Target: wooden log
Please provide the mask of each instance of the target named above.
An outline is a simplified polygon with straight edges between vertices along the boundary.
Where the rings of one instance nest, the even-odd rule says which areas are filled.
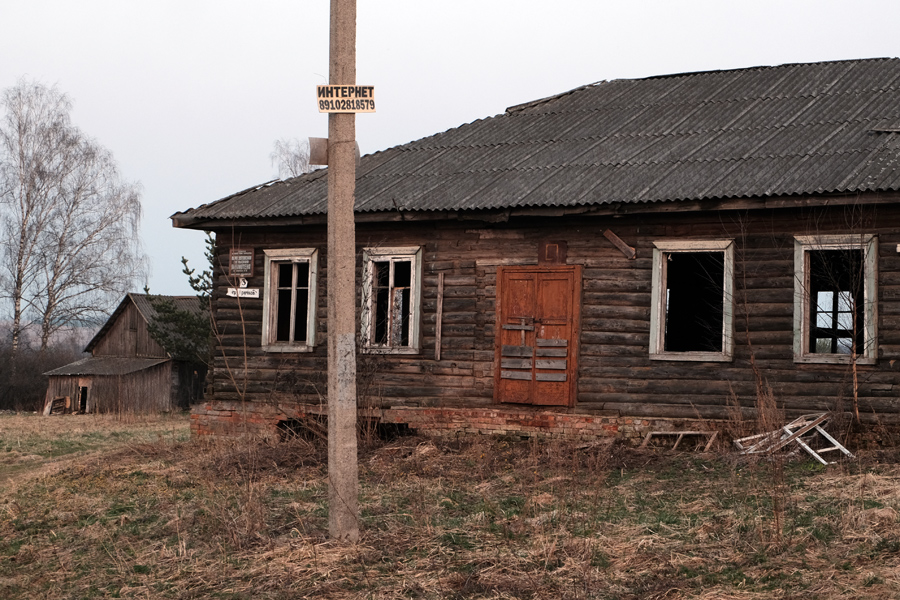
[[[649,329],[650,325],[649,320],[632,320],[598,317],[586,317],[582,314],[582,329],[595,332],[642,333],[649,335]]]
[[[584,292],[583,297],[583,304],[589,304],[611,306],[650,306],[650,293],[614,293]]]

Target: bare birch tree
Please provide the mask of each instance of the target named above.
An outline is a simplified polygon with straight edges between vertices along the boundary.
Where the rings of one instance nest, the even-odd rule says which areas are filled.
[[[109,152],[86,139],[81,146],[80,163],[67,182],[52,211],[50,221],[39,244],[41,251],[38,261],[40,269],[36,279],[34,306],[41,319],[41,350],[46,348],[53,333],[61,328],[77,323],[94,321],[104,318],[144,271],[144,260],[139,242],[140,196],[138,185],[120,182],[116,165]]]
[[[302,175],[310,171],[308,142],[301,142],[295,138],[290,140],[286,139],[280,139],[275,142],[273,151],[270,156],[273,166],[277,166],[278,170],[278,176],[281,180]]]
[[[69,325],[96,320],[107,314],[115,301],[144,275],[146,262],[140,246],[138,227],[141,214],[139,186],[122,180],[111,154],[70,123],[71,102],[65,94],[36,82],[22,81],[4,92],[0,103],[6,112],[0,124],[0,210],[3,294],[12,304],[11,346],[14,354],[18,349],[25,324],[31,319],[40,324],[41,349],[46,349],[53,332]]]

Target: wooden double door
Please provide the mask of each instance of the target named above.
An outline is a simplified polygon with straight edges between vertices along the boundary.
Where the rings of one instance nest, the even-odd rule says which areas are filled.
[[[516,403],[536,405],[573,406],[575,402],[582,271],[580,265],[558,266],[499,267],[497,275],[497,304],[494,400],[499,403]]]

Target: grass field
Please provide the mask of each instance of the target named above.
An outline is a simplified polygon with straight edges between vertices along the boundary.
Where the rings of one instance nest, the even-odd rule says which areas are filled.
[[[127,421],[91,416],[0,416],[0,598],[244,598],[594,598],[599,599],[900,598],[900,470],[894,450],[859,452],[856,460],[825,468],[805,460],[744,463],[723,450],[715,454],[640,451],[620,445],[473,437],[441,440],[409,436],[360,449],[362,541],[347,547],[327,540],[326,448],[308,441],[203,443],[189,438],[186,416]]]

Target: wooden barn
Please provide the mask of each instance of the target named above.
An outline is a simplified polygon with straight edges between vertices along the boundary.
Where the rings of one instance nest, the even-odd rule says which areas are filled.
[[[758,397],[770,393],[789,416],[827,410],[857,416],[864,422],[898,423],[900,385],[900,59],[870,59],[695,73],[601,82],[510,108],[505,113],[361,158],[356,189],[359,404],[365,416],[427,430],[638,436],[645,432],[751,413]],[[246,425],[262,428],[326,411],[326,172],[318,172],[262,185],[172,216],[175,226],[216,232],[217,252],[213,309],[219,336],[210,395],[193,410],[195,433],[231,432]]]
[[[149,413],[185,409],[202,398],[206,366],[175,359],[151,336],[148,325],[156,319],[157,313],[146,294],[128,293],[107,321],[85,348],[92,356],[48,372],[49,380],[44,412],[109,413]],[[161,296],[174,302],[178,309],[199,313],[201,308],[196,296]]]

